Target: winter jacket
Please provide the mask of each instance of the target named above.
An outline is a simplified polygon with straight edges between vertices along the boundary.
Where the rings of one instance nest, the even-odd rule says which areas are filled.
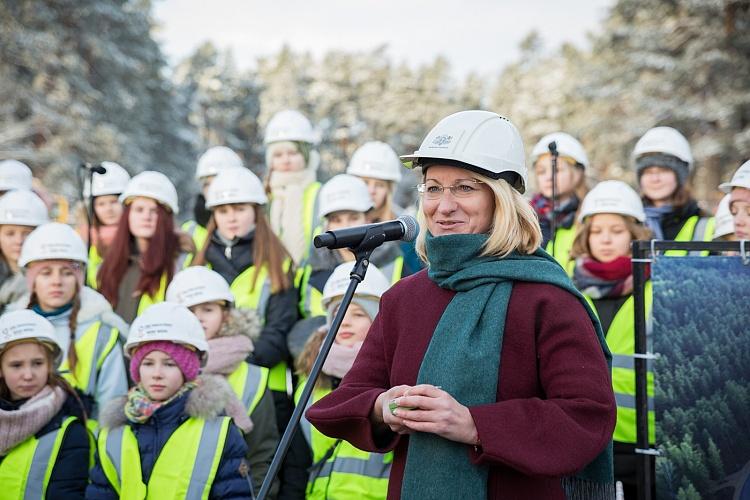
[[[52,500],[67,500],[82,499],[88,482],[89,463],[92,441],[83,421],[83,409],[75,398],[66,393],[67,397],[60,410],[35,436],[38,440],[45,435],[60,429],[64,421],[69,417],[74,417],[78,419],[69,424],[64,434],[56,460],[51,472],[46,492],[46,498]],[[13,402],[0,400],[0,406],[3,410],[10,411],[18,409],[26,400]],[[0,456],[0,464],[5,460],[7,456]],[[0,482],[0,491],[4,487]]]
[[[190,418],[203,419],[212,419],[222,414],[227,401],[231,394],[231,389],[222,377],[212,376],[200,376],[199,386],[164,406],[157,409],[145,424],[136,424],[128,421],[124,412],[126,398],[120,398],[107,404],[101,415],[100,422],[103,427],[110,429],[125,425],[129,426],[137,439],[140,456],[143,483],[147,484],[156,461],[172,433]],[[250,497],[250,483],[245,459],[246,447],[241,431],[234,425],[230,424],[220,462],[210,490],[209,499],[246,499]],[[90,476],[91,483],[86,490],[86,499],[118,499],[117,494],[104,473],[99,455],[104,451],[100,449]]]
[[[607,364],[592,324],[583,306],[572,294],[548,284],[515,282],[508,302],[496,402],[469,408],[481,442],[480,447],[466,446],[466,452],[472,462],[489,468],[487,499],[565,499],[560,477],[576,473],[595,458],[610,441],[616,418],[616,408]],[[344,439],[360,449],[382,453],[394,451],[388,494],[389,499],[399,498],[410,437],[372,426],[370,416],[376,397],[394,385],[415,385],[422,360],[438,323],[455,293],[439,287],[422,271],[401,281],[382,296],[380,309],[354,364],[338,388],[312,406],[306,413],[307,419],[325,435]]]
[[[90,371],[90,376],[85,380],[73,379],[67,367],[67,354],[69,349],[70,333],[69,329],[71,309],[46,318],[55,326],[57,336],[63,346],[63,364],[60,371],[74,387],[93,397],[95,405],[91,417],[95,420],[99,408],[108,401],[126,394],[128,389],[128,378],[122,350],[122,342],[127,336],[129,327],[112,309],[110,304],[101,294],[88,287],[84,287],[80,294],[80,306],[77,316],[75,338],[79,366],[75,370],[79,375],[83,371]],[[83,369],[85,345],[89,344],[96,353],[92,358],[92,366]],[[24,296],[12,306],[16,308],[25,308],[29,300],[28,296]],[[83,338],[88,335],[92,335],[90,329],[99,328],[95,336]],[[114,329],[119,334],[119,338],[113,333]],[[99,369],[94,365],[101,362]]]
[[[705,216],[695,200],[691,200],[688,204],[663,217],[661,221],[661,225],[665,241],[666,240],[674,240],[682,228],[690,217],[697,216],[701,217]]]
[[[0,257],[0,314],[2,314],[9,305],[17,301],[25,295],[28,295],[28,291],[25,277],[21,272],[13,273],[8,269],[7,265]]]

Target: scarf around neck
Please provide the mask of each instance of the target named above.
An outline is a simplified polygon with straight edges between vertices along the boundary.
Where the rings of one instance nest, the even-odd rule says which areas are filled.
[[[552,200],[539,193],[532,198],[531,203],[538,217],[543,236],[543,240],[542,247],[546,247],[547,242],[551,239],[551,230],[553,214],[553,209]],[[578,197],[574,195],[565,202],[556,204],[555,216],[556,226],[557,229],[562,228],[568,229],[573,226],[579,205],[579,201]]]
[[[593,299],[612,298],[620,297],[632,293],[633,288],[632,265],[630,257],[624,256],[607,263],[600,262],[588,256],[577,257],[574,271],[573,282],[580,291]]]
[[[344,346],[334,342],[322,368],[323,373],[342,380],[351,368],[364,342],[358,342],[351,346]]]
[[[483,234],[464,234],[435,237],[427,233],[426,248],[429,261],[428,277],[439,286],[457,292],[446,308],[434,332],[419,370],[417,384],[425,383],[441,386],[464,406],[495,403],[497,394],[504,329],[508,304],[514,281],[546,283],[557,286],[575,295],[584,306],[594,327],[607,362],[611,368],[611,355],[606,345],[599,321],[581,294],[577,291],[561,266],[548,254],[540,249],[530,256],[514,253],[502,259],[480,255],[488,237]],[[466,498],[479,499],[487,497],[488,467],[471,464],[465,445],[442,438],[434,434],[418,432],[410,435],[401,493],[403,500],[426,498]],[[573,497],[586,487],[588,498],[605,498],[614,496],[612,481],[612,443],[573,480],[573,486],[564,488]]]
[[[308,186],[316,181],[316,171],[307,168],[300,171],[288,172],[275,172],[270,173],[269,186],[271,190],[270,211],[270,221],[273,232],[278,235],[295,262],[299,263],[310,242],[305,239],[304,229],[303,204],[304,193]]]
[[[195,388],[197,384],[191,381],[183,384],[177,392],[165,401],[155,401],[151,399],[143,386],[139,383],[128,391],[127,400],[124,411],[127,418],[131,423],[142,424],[149,420],[153,413],[161,407],[170,403],[189,391]]]
[[[17,409],[12,411],[0,410],[0,456],[6,456],[13,448],[38,432],[59,412],[66,400],[67,396],[61,388],[47,385],[41,391],[24,403]]]
[[[664,239],[662,224],[664,217],[672,213],[674,209],[670,204],[658,207],[654,206],[644,206],[644,210],[646,215],[646,225],[653,233],[654,239]]]
[[[233,335],[224,337],[215,337],[207,340],[210,354],[205,366],[202,370],[203,373],[213,373],[227,376],[232,374],[239,366],[254,350],[253,342],[249,337],[240,335]]]

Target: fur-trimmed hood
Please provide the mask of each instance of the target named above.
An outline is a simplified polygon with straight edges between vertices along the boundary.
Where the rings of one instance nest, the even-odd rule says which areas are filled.
[[[262,328],[260,317],[255,309],[235,308],[230,309],[228,319],[225,321],[216,337],[244,336],[249,337],[253,342],[259,338]]]
[[[231,416],[237,426],[245,431],[248,423],[252,429],[252,423],[242,421],[237,414],[237,404],[244,413],[231,387],[223,376],[203,374],[196,379],[198,385],[185,396],[184,409],[184,414],[190,417],[205,419],[211,419],[224,414]],[[99,414],[99,423],[106,428],[113,428],[125,425],[129,423],[124,411],[127,400],[127,395],[110,401],[102,409]]]

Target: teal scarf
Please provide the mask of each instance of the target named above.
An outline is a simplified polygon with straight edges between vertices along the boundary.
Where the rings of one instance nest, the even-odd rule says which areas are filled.
[[[439,385],[463,405],[468,407],[496,402],[503,336],[507,309],[514,281],[546,283],[557,286],[575,295],[585,307],[594,326],[607,361],[611,369],[611,355],[606,345],[599,321],[581,294],[574,287],[565,272],[551,256],[541,249],[530,255],[512,254],[502,259],[480,255],[488,237],[483,234],[466,234],[435,237],[427,233],[426,249],[430,264],[428,277],[441,287],[457,292],[445,310],[435,330],[419,370],[417,383]],[[401,496],[403,500],[442,498],[465,498],[478,499],[487,497],[488,468],[474,465],[470,461],[466,445],[448,440],[430,433],[415,433],[410,435]],[[575,478],[562,481],[568,498],[614,498],[611,444]]]

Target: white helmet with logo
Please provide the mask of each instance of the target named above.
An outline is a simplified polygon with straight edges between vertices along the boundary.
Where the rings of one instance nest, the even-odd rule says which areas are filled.
[[[0,161],[0,191],[6,191],[15,189],[24,190],[32,190],[32,180],[33,182],[31,169],[25,164],[17,160],[9,159]]]
[[[88,254],[86,246],[80,236],[68,225],[56,222],[51,222],[39,226],[30,233],[24,241],[18,261],[19,267],[24,267],[32,262],[46,260],[71,260],[86,264],[88,260]]]
[[[199,304],[219,301],[234,302],[234,297],[227,282],[219,273],[202,266],[193,266],[181,271],[176,274],[166,290],[166,300],[172,302],[189,307]]]
[[[345,211],[366,212],[372,208],[373,204],[368,190],[366,185],[362,179],[348,174],[339,174],[330,179],[327,183],[322,186],[319,192],[319,216],[322,218],[338,211]]]
[[[35,340],[47,346],[53,352],[54,366],[55,369],[59,368],[62,360],[62,350],[58,340],[54,326],[48,320],[29,309],[20,309],[13,311],[4,313],[0,318],[0,352],[4,351],[8,344],[23,340]]]
[[[642,156],[650,154],[667,154],[675,157],[686,163],[691,170],[693,163],[693,157],[688,140],[678,131],[671,127],[661,126],[649,129],[637,142],[632,154],[633,159],[636,160]]]
[[[587,217],[595,214],[608,213],[632,217],[641,223],[645,222],[646,217],[642,202],[637,193],[628,185],[622,181],[612,180],[608,180],[599,183],[586,195],[582,203],[579,215],[579,221],[583,221]]]
[[[401,171],[403,165],[394,150],[388,144],[378,141],[372,141],[364,144],[355,151],[345,173],[361,177],[365,177],[397,182],[401,180]]]
[[[730,210],[730,203],[731,195],[727,194],[719,202],[715,215],[715,227],[713,237],[713,239],[718,239],[724,236],[734,234],[735,230],[733,217]]]
[[[144,197],[153,199],[170,209],[173,214],[178,214],[179,210],[177,190],[174,185],[167,176],[160,172],[154,171],[145,171],[138,174],[131,179],[127,185],[125,191],[121,194],[119,199],[120,203],[127,204],[135,197]]]
[[[12,190],[0,197],[0,225],[11,225],[30,226],[35,227],[49,222],[48,208],[38,195],[31,191],[25,190]]]
[[[276,113],[269,121],[265,129],[264,144],[266,146],[271,143],[284,141],[303,142],[313,144],[317,143],[317,137],[309,120],[297,110],[284,110]]]
[[[204,153],[200,157],[198,161],[195,175],[196,179],[200,179],[216,175],[221,171],[230,168],[244,168],[242,160],[238,154],[228,147],[222,146],[216,146],[210,148]]]
[[[100,165],[105,168],[105,174],[94,173],[92,182],[93,188],[90,185],[87,178],[84,188],[84,196],[90,196],[95,197],[109,195],[118,195],[124,192],[130,180],[130,176],[124,168],[115,162],[103,161]]]
[[[495,179],[503,179],[522,194],[525,190],[527,179],[527,172],[523,142],[520,134],[514,125],[506,118],[489,111],[472,110],[455,113],[442,119],[426,136],[419,149],[412,154],[401,156],[401,160],[413,160],[413,166],[420,166],[442,160],[460,163],[461,167]]]
[[[252,172],[248,169],[244,168],[233,168],[220,171],[211,183],[206,194],[206,201],[205,206],[210,209],[220,205],[239,203],[251,203],[259,205],[265,205],[268,201],[266,194],[260,179]]]
[[[322,298],[322,304],[327,309],[331,302],[338,298],[343,297],[350,283],[350,276],[353,266],[353,262],[345,262],[336,267],[324,286]],[[370,264],[368,268],[364,280],[359,284],[355,293],[355,297],[371,298],[377,300],[389,289],[391,285],[385,276],[374,264]]]
[[[720,184],[719,189],[726,193],[730,193],[734,187],[750,189],[750,159],[741,165],[735,172],[731,180],[731,181]]]
[[[537,142],[532,151],[532,163],[534,163],[542,156],[549,153],[549,144],[554,141],[556,144],[558,153],[560,157],[567,157],[571,158],[578,164],[587,169],[589,163],[587,155],[583,146],[575,137],[563,132],[556,132],[544,136]]]
[[[208,352],[208,346],[203,328],[199,320],[186,306],[169,302],[161,302],[151,306],[140,315],[136,317],[130,327],[124,349],[126,356],[132,356],[137,347],[145,343],[156,341],[168,341],[193,347],[200,353],[202,364],[206,363]]]

